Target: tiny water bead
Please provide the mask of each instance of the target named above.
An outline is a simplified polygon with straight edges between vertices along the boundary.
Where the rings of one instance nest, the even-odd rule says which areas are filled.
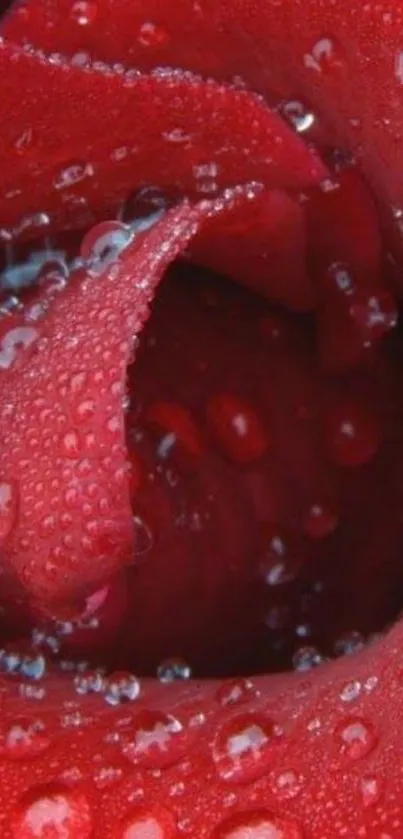
[[[365,757],[378,745],[378,736],[372,723],[365,719],[358,717],[349,717],[341,721],[338,725],[335,731],[335,740],[339,751],[343,756],[352,760],[357,760]]]
[[[93,835],[94,821],[89,803],[84,793],[72,789],[66,785],[55,783],[51,783],[32,788],[26,793],[19,802],[11,822],[13,839],[58,839],[89,839]]]
[[[281,740],[281,731],[272,719],[253,713],[244,713],[232,718],[219,729],[215,738],[212,751],[214,762],[219,776],[228,783],[247,783],[260,777],[265,773],[271,762],[276,760],[275,750],[277,745]]]
[[[185,660],[179,657],[173,657],[162,660],[157,669],[157,678],[162,683],[167,684],[180,681],[186,681],[190,679],[192,673],[191,668]]]
[[[280,816],[266,809],[261,809],[257,810],[249,810],[231,817],[217,825],[213,832],[211,839],[305,839],[305,834],[301,825],[296,820]]]
[[[145,21],[140,27],[137,39],[140,45],[147,48],[156,48],[164,46],[170,39],[168,31],[163,27],[152,21]]]

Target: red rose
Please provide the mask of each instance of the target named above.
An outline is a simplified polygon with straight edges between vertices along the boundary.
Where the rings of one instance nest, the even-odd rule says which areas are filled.
[[[15,4],[1,23],[0,233],[3,261],[0,318],[0,485],[1,597],[0,836],[6,839],[284,839],[398,839],[402,836],[400,624],[383,633],[401,609],[402,481],[403,451],[399,308],[401,246],[402,3],[368,4],[233,0],[164,0],[27,0]]]

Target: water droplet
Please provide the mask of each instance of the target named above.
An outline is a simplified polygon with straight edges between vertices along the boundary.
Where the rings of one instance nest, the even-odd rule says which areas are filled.
[[[169,34],[164,28],[151,21],[146,21],[140,26],[138,37],[138,42],[145,47],[162,47],[169,39]]]
[[[44,656],[40,654],[33,656],[25,656],[21,659],[20,670],[21,675],[33,680],[37,681],[41,679],[45,676],[47,668],[46,660]]]
[[[265,454],[269,447],[269,440],[265,430],[258,416],[250,406],[235,395],[229,394],[219,394],[209,400],[206,410],[207,421],[211,432],[225,454],[231,459],[242,464],[249,463],[259,459]]]
[[[372,724],[362,718],[356,717],[351,717],[340,722],[335,731],[335,737],[341,753],[352,760],[356,760],[365,757],[374,749],[378,742],[378,738]]]
[[[135,528],[135,542],[134,555],[136,562],[140,556],[141,557],[148,553],[154,547],[154,538],[152,530],[143,517],[143,516],[138,513],[133,516],[133,520]]]
[[[304,134],[310,131],[314,126],[316,121],[314,113],[307,108],[300,100],[289,100],[281,105],[280,110],[281,115],[293,126],[297,133]]]
[[[60,839],[90,839],[93,832],[93,821],[89,804],[85,795],[81,792],[72,790],[67,786],[56,783],[51,783],[36,787],[28,791],[21,799],[12,818],[12,833],[13,839]]]
[[[14,481],[2,481],[0,484],[0,542],[4,541],[9,535],[17,522],[19,501],[19,497],[18,484]]]
[[[41,754],[49,748],[51,740],[45,724],[42,720],[22,716],[17,718],[5,727],[0,726],[0,756],[15,760],[22,760],[34,758]]]
[[[303,520],[303,528],[305,533],[312,539],[320,539],[325,538],[331,534],[336,528],[338,521],[338,517],[336,511],[328,503],[321,501],[317,501],[310,506]]]
[[[119,255],[130,242],[132,238],[133,233],[130,227],[118,221],[107,221],[101,223],[90,229],[83,239],[80,248],[80,253],[82,257],[88,265],[92,273],[100,273],[109,265],[116,261]]]
[[[328,411],[325,417],[325,437],[328,450],[331,457],[337,464],[343,467],[353,467],[365,464],[374,458],[380,446],[380,431],[378,422],[374,414],[367,408],[350,399],[333,406],[332,410]]]
[[[140,694],[140,682],[134,675],[128,672],[115,672],[105,680],[104,698],[107,703],[114,706],[128,702],[132,702],[138,698]]]
[[[268,766],[275,758],[275,747],[280,740],[280,731],[272,719],[252,713],[239,715],[228,722],[219,729],[213,747],[213,759],[220,777],[227,782],[246,783],[262,776],[267,770]]]
[[[305,646],[297,649],[292,658],[293,669],[302,672],[308,671],[318,666],[326,660],[314,646]]]
[[[345,684],[342,689],[340,693],[340,697],[343,702],[350,702],[356,700],[359,696],[361,692],[362,686],[360,682],[355,680]]]
[[[173,816],[166,808],[156,804],[153,808],[139,806],[134,808],[125,817],[120,826],[116,839],[173,839],[177,834],[176,825]]]
[[[82,1],[73,3],[71,10],[71,18],[80,26],[87,26],[95,21],[98,13],[98,8],[96,3],[89,0],[80,0]]]
[[[133,718],[129,732],[126,736],[122,735],[123,747],[123,754],[132,762],[148,768],[157,769],[172,765],[180,761],[184,754],[188,744],[189,732],[185,730],[180,721],[172,715],[153,710],[143,710]]]
[[[335,656],[340,656],[349,655],[358,651],[364,647],[364,639],[362,634],[357,631],[351,631],[343,634],[335,641],[333,648]]]
[[[261,559],[259,565],[262,576],[266,583],[271,586],[278,586],[289,582],[295,579],[298,573],[301,562],[301,556],[292,541],[292,537],[278,526],[268,523],[263,523],[261,527],[260,542],[261,540]]]
[[[316,41],[312,47],[311,51],[305,54],[303,58],[304,64],[306,68],[313,70],[318,73],[327,74],[340,70],[344,64],[338,42],[333,38],[324,36]]]
[[[213,839],[304,839],[303,831],[299,824],[296,820],[282,817],[277,815],[266,809],[260,809],[258,810],[248,810],[243,813],[239,813],[220,823],[215,829],[213,833]]]
[[[74,678],[74,686],[77,693],[81,695],[85,695],[91,693],[102,693],[105,689],[105,678],[103,672],[100,670],[95,670],[93,671],[89,671],[82,673],[78,673]]]
[[[65,433],[62,438],[61,442],[62,446],[63,454],[69,458],[75,459],[80,456],[81,450],[81,446],[79,436],[77,432],[73,429]]]
[[[245,678],[236,678],[234,679],[229,679],[223,682],[216,691],[215,698],[223,707],[240,705],[249,701],[260,694],[252,680]]]
[[[157,668],[157,677],[161,683],[172,683],[178,681],[182,681],[190,679],[191,675],[191,668],[186,662],[186,661],[179,657],[171,657],[163,660]]]
[[[8,331],[2,338],[0,342],[0,369],[9,369],[17,360],[25,350],[33,345],[38,339],[40,334],[37,328],[30,326],[19,326]]]
[[[275,770],[271,776],[271,784],[273,792],[278,799],[285,800],[292,799],[298,796],[303,788],[304,780],[302,775],[292,769],[288,769],[286,770]]]
[[[93,176],[94,172],[92,165],[88,163],[80,162],[73,162],[68,165],[61,168],[55,176],[53,182],[55,189],[60,190],[74,186],[88,178]]]
[[[378,803],[382,793],[382,785],[379,779],[374,776],[363,776],[359,782],[359,789],[361,794],[364,807],[371,807]]]

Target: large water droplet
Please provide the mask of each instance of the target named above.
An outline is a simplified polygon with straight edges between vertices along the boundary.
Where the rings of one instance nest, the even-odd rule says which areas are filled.
[[[356,717],[349,717],[340,722],[335,731],[335,737],[338,743],[340,752],[351,760],[356,760],[365,757],[374,749],[378,742],[378,738],[373,725],[368,721],[362,718]]]
[[[233,718],[219,729],[213,747],[213,759],[220,777],[228,782],[241,783],[246,783],[262,776],[267,770],[268,765],[275,759],[275,748],[281,738],[281,732],[272,719],[256,714],[243,714]]]
[[[157,668],[157,677],[161,683],[172,683],[178,681],[185,681],[191,678],[191,668],[184,659],[177,657],[171,657],[163,660]]]
[[[215,829],[213,833],[213,839],[304,839],[303,831],[299,823],[295,820],[278,816],[266,809],[260,809],[255,811],[251,810],[236,815],[220,823]]]
[[[105,680],[104,697],[105,701],[111,705],[119,705],[126,702],[131,702],[137,699],[140,694],[140,682],[133,674],[126,672],[116,672],[110,676]]]
[[[93,820],[88,800],[83,793],[71,790],[68,786],[56,783],[51,783],[36,787],[28,791],[20,801],[12,818],[12,833],[13,839],[69,839],[90,839],[93,832]]]
[[[30,326],[18,326],[5,333],[1,339],[0,344],[0,369],[9,369],[18,359],[26,349],[35,343],[40,334],[37,328]]]
[[[131,812],[125,816],[118,833],[116,839],[173,839],[177,834],[175,821],[172,814],[164,807],[155,804],[154,808],[141,806],[133,808]]]
[[[129,732],[122,737],[123,745],[123,754],[133,763],[142,765],[148,768],[161,768],[178,762],[185,752],[188,741],[188,733],[184,728],[179,720],[173,716],[162,712],[151,710],[143,710],[134,717]]]
[[[132,238],[133,233],[130,227],[118,221],[107,221],[101,223],[90,229],[83,239],[80,248],[81,257],[85,260],[92,273],[100,273],[109,265],[115,261],[124,248],[128,245]]]
[[[0,481],[0,542],[4,541],[9,535],[17,522],[19,502],[18,484],[14,481]]]

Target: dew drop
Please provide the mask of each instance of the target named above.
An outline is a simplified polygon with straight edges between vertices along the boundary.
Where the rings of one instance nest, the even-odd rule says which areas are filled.
[[[360,682],[355,680],[345,684],[342,689],[340,693],[340,697],[342,701],[347,703],[356,700],[359,696],[361,692],[362,686]]]
[[[81,449],[80,441],[78,433],[73,429],[66,432],[63,436],[61,442],[63,454],[67,457],[72,459],[76,459],[80,455]]]
[[[213,759],[220,777],[227,782],[240,783],[247,783],[262,776],[267,770],[268,765],[275,759],[275,748],[280,739],[280,731],[272,719],[252,713],[239,715],[222,726],[217,733],[213,746]]]
[[[303,58],[305,67],[318,73],[323,74],[330,74],[341,69],[344,64],[338,42],[333,38],[324,36],[316,41],[312,47],[311,51],[305,54]]]
[[[351,400],[336,404],[332,410],[327,412],[325,419],[325,438],[329,454],[336,463],[343,467],[356,467],[368,463],[375,457],[380,445],[380,429],[376,418],[370,410]]]
[[[378,803],[382,793],[382,783],[374,776],[364,776],[360,779],[359,788],[364,807],[371,807]]]
[[[146,807],[136,807],[128,814],[125,817],[119,828],[116,839],[173,839],[177,834],[175,822],[172,814],[164,807],[156,805],[152,808]]]
[[[8,331],[2,338],[0,342],[0,369],[9,369],[18,359],[22,353],[36,342],[40,334],[37,328],[30,326],[19,326]]]
[[[316,121],[314,113],[304,106],[302,102],[298,100],[289,100],[280,106],[280,111],[283,117],[293,126],[297,133],[304,134],[311,130],[314,126]]]
[[[80,0],[80,2],[73,3],[71,10],[71,18],[80,26],[85,27],[95,22],[98,12],[98,8],[96,3],[89,0]]]
[[[159,681],[166,684],[190,679],[192,670],[185,660],[179,657],[171,657],[163,660],[159,665],[157,669],[157,677]]]
[[[273,791],[277,798],[283,800],[287,800],[295,798],[299,795],[303,787],[304,780],[301,774],[291,769],[272,772],[271,783]]]
[[[128,702],[132,702],[138,698],[140,694],[140,683],[136,676],[128,672],[115,672],[105,680],[104,697],[105,701],[110,705],[117,706]]]
[[[261,542],[261,557],[259,565],[263,579],[267,585],[272,586],[282,585],[290,582],[295,579],[298,573],[301,562],[301,557],[288,533],[277,526],[269,523],[261,524],[260,544]]]
[[[15,526],[17,522],[19,502],[19,497],[18,484],[14,481],[2,481],[0,484],[0,543],[7,538]]]
[[[133,516],[133,520],[135,529],[135,541],[134,556],[135,562],[146,554],[150,552],[154,545],[154,536],[150,526],[147,523],[142,515],[138,511],[137,514]]]
[[[215,696],[216,700],[224,707],[240,705],[245,703],[258,696],[258,691],[252,680],[243,677],[225,680],[217,690]]]
[[[178,763],[185,753],[188,742],[188,733],[184,728],[179,720],[173,716],[159,711],[145,709],[135,716],[132,721],[129,734],[122,737],[123,745],[122,751],[125,757],[132,762],[148,768],[157,769]]]
[[[335,737],[339,747],[340,752],[345,756],[352,760],[356,760],[365,757],[374,749],[378,742],[378,738],[372,724],[362,718],[356,717],[350,717],[340,722],[335,731]]]
[[[93,671],[89,671],[82,673],[78,673],[74,678],[74,685],[76,692],[80,695],[84,695],[92,693],[102,693],[105,689],[105,680],[103,672],[99,670],[95,670]]]
[[[118,221],[107,221],[101,223],[90,229],[81,242],[80,251],[80,255],[88,265],[92,273],[101,273],[106,267],[114,262],[122,251],[130,242],[133,234],[130,227]]]
[[[218,825],[213,832],[212,839],[304,839],[304,833],[299,823],[295,820],[278,816],[266,809],[259,810],[249,810],[231,817]]]
[[[296,671],[303,672],[309,671],[323,663],[325,659],[315,647],[311,646],[304,646],[297,649],[292,658],[293,667]]]
[[[19,802],[12,818],[12,833],[13,839],[69,839],[90,839],[93,833],[93,820],[88,800],[83,793],[71,790],[68,786],[56,783],[50,783],[33,788],[26,793]]]
[[[342,634],[335,642],[333,646],[334,654],[338,656],[350,655],[358,651],[364,647],[364,637],[359,631],[351,631]]]
[[[146,21],[140,26],[138,37],[138,41],[142,47],[159,47],[164,45],[169,39],[169,34],[164,28],[151,21]]]
[[[330,535],[336,528],[338,521],[338,517],[336,511],[330,506],[324,502],[318,501],[310,505],[303,521],[303,528],[306,535],[313,539],[323,539]]]
[[[61,168],[55,176],[53,182],[55,189],[62,190],[73,186],[85,180],[85,179],[93,176],[94,172],[93,168],[91,164],[78,161],[72,162],[68,165]]]
[[[42,720],[25,717],[17,717],[14,721],[5,727],[0,726],[0,756],[15,760],[23,760],[35,758],[44,752],[49,748],[51,740],[45,724]]]
[[[269,440],[260,418],[248,404],[235,395],[229,394],[219,394],[209,400],[206,409],[207,422],[212,434],[223,451],[230,459],[242,464],[247,464],[259,459],[265,454],[269,447]]]

